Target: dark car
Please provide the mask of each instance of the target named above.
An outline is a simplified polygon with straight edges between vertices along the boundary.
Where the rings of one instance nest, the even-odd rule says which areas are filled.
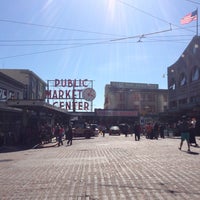
[[[122,133],[126,135],[131,133],[130,126],[128,124],[124,123],[120,124],[119,123],[119,127],[121,132]]]
[[[120,135],[120,130],[119,126],[111,126],[109,130],[109,135]]]
[[[93,136],[98,136],[99,134],[99,129],[97,124],[90,124],[90,126],[93,131],[92,137]]]

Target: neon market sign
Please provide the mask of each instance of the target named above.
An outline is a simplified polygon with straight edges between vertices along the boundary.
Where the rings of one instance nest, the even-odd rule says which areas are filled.
[[[47,100],[47,102],[51,103],[52,105],[66,110],[75,112],[76,111],[92,111],[92,102],[95,98],[96,97],[96,93],[94,89],[93,88],[93,81],[86,79],[73,79],[75,80],[69,79],[56,79],[54,80],[48,80],[47,83],[47,89],[45,92],[45,96]]]

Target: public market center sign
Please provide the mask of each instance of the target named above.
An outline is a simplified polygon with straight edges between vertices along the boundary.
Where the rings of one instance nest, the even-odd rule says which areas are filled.
[[[45,93],[46,95],[47,102],[53,105],[54,106],[71,111],[75,112],[76,111],[92,111],[92,103],[96,96],[96,92],[93,88],[93,82],[92,80],[84,79],[73,79],[75,80],[69,79],[56,79],[54,80],[48,80],[47,83],[47,89]]]

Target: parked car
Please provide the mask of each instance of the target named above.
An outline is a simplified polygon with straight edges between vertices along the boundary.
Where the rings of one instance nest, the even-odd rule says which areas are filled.
[[[92,136],[93,136],[93,131],[91,127],[87,124],[79,122],[77,122],[73,124],[73,128],[72,129],[74,138],[75,137],[84,137],[88,139]]]
[[[120,135],[120,130],[119,126],[111,126],[109,130],[109,135]]]
[[[98,136],[100,131],[99,130],[98,125],[96,124],[90,124],[90,126],[93,131],[92,137],[93,136]]]
[[[125,123],[121,123],[120,125],[119,123],[119,126],[121,133],[126,134],[124,135],[131,134],[130,126],[129,125]]]

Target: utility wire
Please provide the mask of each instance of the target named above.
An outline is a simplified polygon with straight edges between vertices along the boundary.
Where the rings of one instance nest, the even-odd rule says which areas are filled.
[[[199,3],[195,1],[189,0],[184,0],[195,4],[196,4],[200,5],[200,3]]]
[[[21,54],[10,56],[0,57],[0,60],[5,59],[13,58],[18,57],[20,57],[32,55],[41,54],[45,53],[58,51],[70,49],[75,48],[86,46],[94,45],[99,44],[106,44],[106,42],[96,42],[94,43],[89,43],[77,45],[71,47],[67,47],[55,49],[53,49],[42,51],[35,52],[29,53]]]
[[[101,35],[114,36],[125,36],[123,35],[118,35],[114,34],[106,33],[91,31],[84,30],[78,29],[74,29],[62,27],[56,26],[45,25],[33,23],[24,22],[20,21],[10,20],[4,19],[0,19],[0,22],[12,23],[25,25],[34,26],[46,28],[57,29],[70,31],[81,32],[86,33],[97,34]]]
[[[1,41],[0,39],[0,47],[9,46],[22,46],[20,47],[29,46],[67,46],[82,45],[86,45],[91,43],[85,43],[85,40],[83,43],[82,41],[78,43],[65,43],[69,41],[66,39],[67,40],[61,39],[63,40],[55,39],[47,40],[13,40]],[[150,34],[146,34],[125,38],[126,39],[130,39],[138,38],[141,42],[141,39],[145,39],[146,40],[142,42],[147,42],[148,40],[153,41],[175,41],[175,42],[187,40],[188,41],[187,37],[193,37],[193,35],[156,35],[156,37],[149,33]],[[122,38],[117,39],[113,39],[101,41],[103,42],[103,44],[107,43],[108,44],[111,42],[116,42],[121,40],[126,41],[122,39],[124,38]],[[126,43],[131,43],[131,41],[127,41]],[[34,42],[41,42],[39,43],[33,43]],[[99,44],[101,44],[100,42],[99,40]],[[156,33],[155,31],[154,34]],[[22,43],[20,42],[23,41]],[[32,43],[30,43],[31,41]],[[124,43],[123,41],[122,43]],[[161,39],[158,39],[159,38]],[[46,43],[47,42],[49,43]],[[54,43],[55,42],[57,43]]]
[[[0,38],[0,42],[36,42],[34,41],[41,42],[50,42],[48,41],[54,42],[54,41],[58,42],[62,42],[65,41],[63,42],[70,41],[96,41],[103,40],[108,39],[106,40],[110,40],[113,38],[97,38],[99,39],[95,38],[97,39],[17,39],[5,40],[1,40]]]
[[[40,51],[36,52],[23,54],[17,55],[12,56],[2,57],[0,59],[4,59],[18,57],[22,56],[38,54],[56,51],[64,50],[72,48],[76,48],[80,47],[93,45],[104,44],[119,43],[120,40],[124,40],[136,38],[138,38],[140,39],[136,42],[144,42],[140,40],[150,35],[157,34],[163,32],[172,31],[171,27],[170,25],[170,29],[162,31],[151,33],[144,34],[133,36],[118,38],[108,40],[104,41],[87,43],[83,44],[79,43],[63,44],[45,44],[48,45],[71,45],[73,46],[56,49],[52,49],[44,51]],[[0,19],[0,22],[5,22],[21,24],[26,25],[42,27],[46,28],[59,29],[71,31],[83,32],[88,33],[98,34],[110,36],[116,36],[116,34],[112,34],[96,32],[83,30],[66,28],[55,26],[44,25],[32,23],[23,22],[12,20],[8,20]],[[123,1],[119,0],[117,0],[121,3],[125,5],[133,8],[147,15],[157,19],[166,23],[170,24],[169,22],[160,18],[156,17],[153,15],[149,13],[135,7]],[[181,28],[182,29],[189,30],[178,26],[177,26],[173,24],[174,26],[178,27],[177,29]],[[28,44],[29,46],[38,45],[42,45],[40,44]],[[27,46],[27,44],[23,44],[19,46]],[[27,40],[20,40],[23,41],[29,41]],[[49,41],[47,40],[40,40],[43,41]],[[188,30],[192,32],[194,31]],[[12,44],[11,44],[11,45],[15,46]]]
[[[148,36],[148,35],[152,35],[161,33],[165,32],[172,31],[171,26],[170,29],[165,30],[151,33],[144,34],[135,36],[126,37],[110,40],[112,41],[116,41],[128,39],[138,38],[142,38]]]
[[[169,22],[168,21],[153,15],[152,14],[147,12],[132,5],[121,0],[116,0],[119,2],[122,4],[123,4],[129,7],[139,11],[140,12],[149,16],[165,23],[170,24],[176,27],[186,30],[192,32],[196,32],[191,30],[186,28],[182,28],[182,27]]]
[[[5,59],[13,58],[17,57],[21,57],[26,56],[33,55],[46,53],[59,51],[64,50],[75,48],[78,48],[86,46],[99,45],[107,44],[105,45],[114,44],[133,43],[144,42],[142,41],[131,42],[129,41],[130,42],[124,41],[126,42],[122,41],[117,41],[113,42],[109,41],[105,41],[103,42],[97,42],[82,44],[69,47],[65,47],[61,48],[53,49],[42,51],[35,52],[29,53],[21,54],[10,56],[0,57],[0,60]],[[163,41],[161,42],[167,42],[167,40]],[[156,41],[151,41],[154,42]],[[176,39],[175,41],[177,41]],[[174,41],[173,42],[174,44]]]

